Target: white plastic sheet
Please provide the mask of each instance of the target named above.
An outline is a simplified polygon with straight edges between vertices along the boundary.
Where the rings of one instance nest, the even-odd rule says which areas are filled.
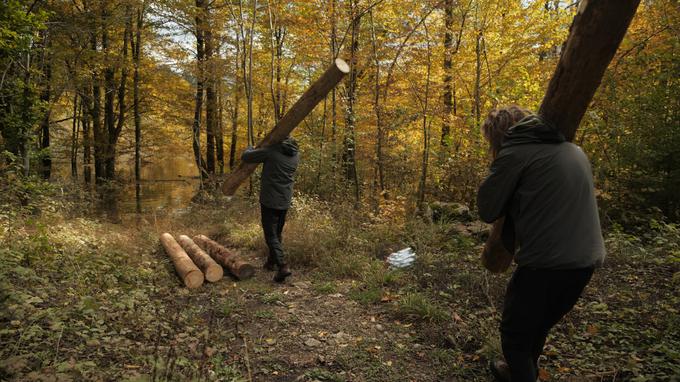
[[[387,257],[387,261],[391,268],[403,268],[412,265],[415,260],[416,255],[412,248],[408,247],[399,251],[392,253]]]

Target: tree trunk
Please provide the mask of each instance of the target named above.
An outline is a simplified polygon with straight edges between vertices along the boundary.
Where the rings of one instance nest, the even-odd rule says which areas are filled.
[[[611,0],[589,1],[582,0],[570,29],[570,33],[539,110],[539,114],[558,127],[569,141],[573,140],[579,124],[592,98],[600,83],[605,71],[625,34],[639,4],[639,0]]]
[[[171,234],[167,233],[163,233],[160,237],[160,241],[173,263],[176,271],[185,286],[189,288],[196,288],[202,286],[204,279],[204,275],[192,261],[187,254],[175,240]]]
[[[133,80],[133,106],[135,133],[135,159],[135,180],[138,185],[141,180],[141,120],[139,95],[140,77],[139,69],[141,56],[141,33],[144,21],[145,3],[143,2],[140,8],[137,9],[135,39],[132,40],[133,60],[134,69]]]
[[[188,236],[184,235],[180,235],[178,238],[178,242],[192,260],[205,275],[205,280],[209,282],[216,282],[223,278],[223,268],[218,264]]]
[[[112,156],[112,148],[110,144],[110,140],[115,130],[115,120],[114,103],[116,91],[115,76],[115,69],[110,61],[110,57],[108,35],[108,27],[107,23],[110,15],[104,7],[102,18],[103,23],[102,28],[102,50],[105,55],[106,66],[104,70],[104,84],[105,88],[104,101],[104,127],[103,131],[104,135],[102,140],[104,157],[104,178],[109,180],[113,179],[114,165],[111,163],[116,160]]]
[[[304,93],[260,143],[257,147],[266,147],[281,142],[314,108],[340,81],[349,71],[348,65],[341,59],[336,59],[334,65],[327,69],[317,81],[313,83],[309,89]],[[222,187],[222,191],[227,195],[233,195],[242,182],[246,180],[255,169],[258,164],[242,163],[233,171],[228,175]]]
[[[103,160],[104,146],[104,138],[101,123],[101,86],[97,71],[93,71],[92,78],[92,106],[91,113],[93,136],[93,147],[95,174],[95,182],[99,183],[104,176],[104,164]],[[96,55],[97,51],[97,30],[96,23],[91,35],[91,46],[94,54]]]
[[[88,95],[90,91],[86,86],[81,95],[81,112],[83,119],[82,124],[83,146],[83,174],[85,183],[87,184],[91,183],[92,162],[91,151],[92,141],[90,125],[90,117],[91,113],[90,96]]]
[[[223,85],[221,79],[216,79],[217,83],[216,85],[217,93],[218,112],[217,119],[217,129],[215,138],[216,146],[216,156],[219,174],[221,175],[224,174],[224,163],[225,165],[224,156],[224,114]]]
[[[424,210],[425,191],[426,187],[429,159],[430,134],[428,120],[429,98],[430,90],[431,68],[431,51],[428,28],[424,23],[427,51],[427,59],[426,78],[424,99],[422,103],[423,112],[422,121],[423,143],[421,174],[418,190],[418,207],[420,211]]]
[[[346,92],[345,131],[343,143],[343,167],[346,180],[354,186],[355,201],[358,203],[359,199],[359,188],[356,161],[356,142],[355,127],[356,117],[354,109],[354,104],[356,99],[357,81],[358,77],[356,67],[356,56],[359,46],[359,37],[360,17],[356,16],[357,1],[350,0],[348,3],[348,13],[351,21],[350,58],[349,65],[350,69]]]
[[[201,183],[207,175],[202,156],[200,146],[200,131],[202,107],[204,87],[204,24],[202,13],[203,5],[206,0],[196,0],[197,14],[195,18],[196,28],[196,41],[197,53],[196,57],[197,67],[197,83],[195,99],[195,105],[193,126],[192,130],[193,136],[193,143],[192,145],[195,159],[201,178]]]
[[[73,118],[72,125],[71,148],[71,175],[74,181],[78,176],[77,165],[78,143],[79,127],[80,115],[79,111],[83,106],[79,107],[79,101],[77,92],[75,92],[73,99]]]
[[[444,20],[444,59],[443,64],[444,76],[443,80],[444,84],[443,97],[443,110],[441,142],[441,146],[446,147],[450,145],[450,135],[452,118],[453,78],[452,74],[453,52],[453,8],[454,4],[453,0],[444,0],[444,11],[445,15]]]
[[[244,261],[235,253],[222,246],[218,243],[203,235],[197,235],[192,239],[202,248],[217,262],[228,269],[234,276],[240,280],[248,279],[253,276],[255,270],[252,265]]]
[[[229,169],[233,170],[236,163],[236,157],[238,120],[241,90],[241,86],[239,83],[239,78],[238,71],[240,59],[240,46],[239,35],[237,32],[236,36],[235,71],[233,92],[234,96],[233,107],[231,115],[231,125],[232,123],[231,135],[229,161]]]
[[[43,81],[43,88],[40,99],[48,106],[42,119],[40,128],[41,132],[41,174],[44,179],[50,179],[51,173],[51,167],[52,163],[50,149],[50,124],[51,106],[50,104],[51,96],[52,69],[50,48],[51,44],[51,37],[49,34],[49,29],[39,32],[42,36],[42,67],[44,76]]]
[[[371,39],[373,62],[375,67],[374,80],[374,92],[373,96],[375,117],[376,117],[376,171],[378,180],[378,184],[381,191],[385,191],[384,163],[383,152],[383,140],[384,136],[382,123],[383,125],[380,101],[380,78],[381,74],[380,69],[380,60],[377,51],[377,45],[374,20],[372,9],[369,14],[371,19]]]
[[[477,128],[480,126],[481,114],[481,94],[480,96],[481,88],[481,44],[482,32],[478,31],[476,38],[475,52],[476,56],[475,75],[474,102],[475,127]]]
[[[214,53],[214,43],[212,25],[210,18],[210,11],[208,7],[208,3],[207,1],[203,3],[204,28],[205,66],[206,100],[206,169],[209,174],[215,174],[215,141],[216,123],[217,99],[215,89]]]
[[[117,143],[125,123],[126,105],[125,100],[128,70],[128,44],[131,34],[131,10],[129,6],[126,10],[126,17],[125,28],[123,38],[121,72],[120,82],[117,95],[118,103],[118,113],[115,127],[112,123],[110,126],[114,128],[109,131],[108,142],[107,175],[107,179],[114,179],[115,175],[116,153]]]

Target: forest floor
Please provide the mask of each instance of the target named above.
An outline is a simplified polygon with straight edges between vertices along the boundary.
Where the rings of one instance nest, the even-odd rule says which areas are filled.
[[[490,275],[479,266],[480,237],[460,230],[460,221],[427,222],[404,219],[403,200],[384,204],[381,216],[335,207],[309,197],[298,196],[284,232],[285,245],[295,273],[284,285],[271,282],[272,273],[262,271],[264,247],[259,226],[259,210],[255,200],[205,200],[184,210],[125,217],[115,224],[89,213],[83,200],[63,202],[50,195],[29,208],[19,210],[2,207],[0,255],[0,380],[125,380],[136,381],[203,380],[248,381],[492,381],[487,369],[488,360],[499,355],[498,323],[504,288],[510,274]],[[542,361],[541,380],[600,381],[659,381],[680,379],[680,251],[680,231],[673,225],[651,221],[644,234],[632,236],[613,226],[605,236],[609,253],[605,267],[597,271],[579,304],[551,333]],[[192,291],[183,287],[158,242],[159,233],[167,231],[176,235],[204,233],[240,253],[258,268],[254,278],[242,282],[228,277]],[[411,245],[418,256],[414,266],[401,270],[389,270],[384,260],[391,251]]]

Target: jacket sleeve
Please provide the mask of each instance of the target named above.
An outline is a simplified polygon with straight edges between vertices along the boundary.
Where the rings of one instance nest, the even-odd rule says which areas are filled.
[[[506,214],[507,206],[514,193],[522,173],[523,165],[518,156],[509,150],[505,150],[495,159],[490,168],[490,172],[479,188],[477,199],[478,212],[480,217],[484,222],[491,223],[495,221]]]
[[[267,159],[269,155],[270,150],[267,148],[255,148],[249,147],[241,154],[241,160],[248,163],[264,163]]]

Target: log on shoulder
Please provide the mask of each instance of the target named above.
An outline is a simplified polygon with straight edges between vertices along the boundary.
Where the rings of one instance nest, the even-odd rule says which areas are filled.
[[[582,0],[571,26],[569,36],[566,42],[558,64],[549,85],[539,110],[540,115],[557,126],[569,141],[573,140],[580,122],[601,81],[605,71],[619,46],[641,0]]]
[[[228,249],[204,235],[197,235],[192,239],[202,248],[216,261],[228,269],[234,276],[240,280],[247,279],[253,276],[255,270],[253,266],[240,258],[237,254]]]
[[[211,282],[219,281],[223,276],[223,267],[216,262],[189,237],[185,235],[181,235],[177,238],[179,243],[193,261],[204,274],[206,281]]]
[[[204,280],[204,275],[192,261],[187,254],[177,242],[170,233],[163,233],[160,237],[160,241],[173,263],[177,273],[187,288],[196,288],[202,285]]]
[[[258,145],[257,147],[267,147],[279,143],[288,136],[291,132],[314,108],[342,79],[350,70],[348,64],[343,60],[338,58],[331,67],[326,70],[297,101]],[[242,163],[227,176],[222,186],[223,193],[227,195],[233,195],[241,184],[249,177],[256,168],[257,164]]]

